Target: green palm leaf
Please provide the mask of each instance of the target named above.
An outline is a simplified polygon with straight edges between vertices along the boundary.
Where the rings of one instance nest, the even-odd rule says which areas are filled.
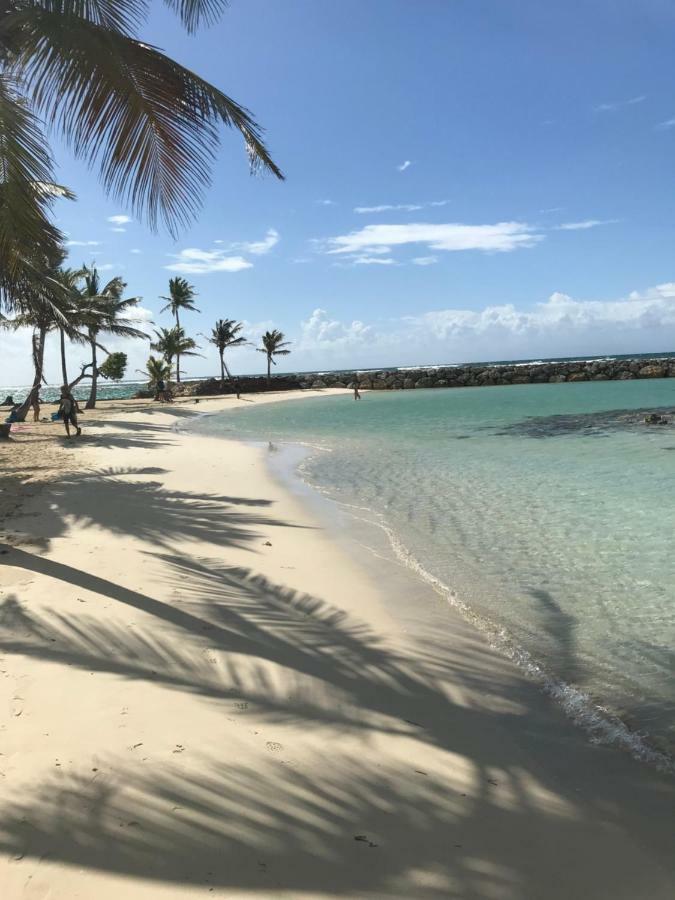
[[[223,124],[243,134],[253,170],[265,168],[280,178],[284,177],[263,145],[261,130],[248,111],[207,82],[145,43],[72,13],[73,4],[59,4],[59,9],[21,8],[4,16],[2,35],[13,51],[13,71],[23,80],[38,109],[43,111],[49,122],[58,125],[77,156],[99,166],[104,187],[111,194],[131,204],[136,216],[145,215],[154,228],[161,217],[172,233],[192,219],[201,202],[219,140],[218,125]]]

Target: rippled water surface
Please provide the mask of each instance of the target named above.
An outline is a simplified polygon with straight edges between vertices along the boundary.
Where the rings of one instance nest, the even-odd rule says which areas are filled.
[[[300,441],[324,448],[313,453],[304,465],[305,477],[340,501],[370,509],[386,522],[398,547],[441,583],[524,661],[540,665],[553,678],[580,689],[671,753],[675,742],[675,425],[644,426],[644,410],[675,410],[675,379],[669,380],[544,385],[366,394],[360,404],[345,396],[292,401],[200,420],[201,431],[274,441]]]

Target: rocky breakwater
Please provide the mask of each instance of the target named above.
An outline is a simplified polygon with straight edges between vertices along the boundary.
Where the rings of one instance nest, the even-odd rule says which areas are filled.
[[[534,384],[675,377],[675,357],[667,358],[606,360],[505,365],[480,365],[472,364],[460,366],[423,368],[412,370],[390,370],[331,374],[305,375],[300,378],[299,386],[303,388],[326,388],[351,387],[356,383],[363,390],[407,390],[412,389]]]

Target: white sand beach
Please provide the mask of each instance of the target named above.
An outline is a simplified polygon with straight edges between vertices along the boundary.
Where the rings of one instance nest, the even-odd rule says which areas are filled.
[[[384,580],[353,557],[325,522],[271,476],[263,448],[184,432],[174,426],[193,412],[234,408],[238,401],[228,398],[163,407],[147,402],[116,402],[84,416],[82,440],[66,443],[56,425],[26,427],[0,448],[3,482],[0,552],[0,896],[5,900],[173,900],[195,897],[248,898],[478,898],[488,900],[670,900],[675,892],[675,784],[618,750],[592,745],[541,692],[413,574],[400,569]],[[254,403],[284,400],[291,394],[253,396]]]

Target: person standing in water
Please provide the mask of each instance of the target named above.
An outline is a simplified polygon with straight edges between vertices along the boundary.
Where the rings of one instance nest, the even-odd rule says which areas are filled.
[[[72,424],[76,431],[77,436],[81,436],[81,429],[78,424],[77,415],[77,404],[67,384],[61,387],[61,392],[59,410],[64,423],[67,435],[70,439],[70,425]]]
[[[359,390],[358,382],[354,379],[353,386],[354,396],[354,400],[360,400],[361,396]]]

